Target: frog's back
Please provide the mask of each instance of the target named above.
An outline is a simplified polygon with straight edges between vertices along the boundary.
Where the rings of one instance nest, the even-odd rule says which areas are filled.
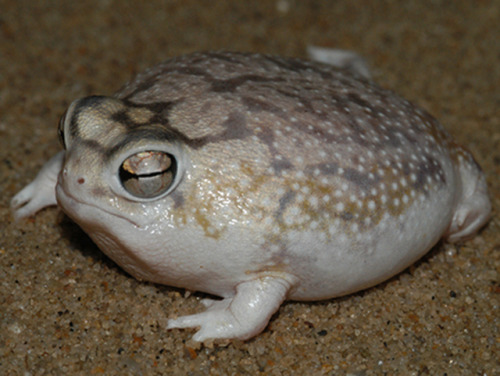
[[[311,299],[330,296],[332,288],[342,294],[388,277],[381,270],[399,271],[426,252],[443,234],[463,233],[463,227],[473,224],[474,230],[486,220],[489,203],[482,173],[469,154],[457,146],[434,118],[393,93],[370,82],[323,64],[259,55],[227,53],[199,53],[170,60],[141,74],[117,94],[120,99],[148,107],[159,114],[163,124],[189,148],[191,158],[200,173],[193,172],[193,180],[209,178],[212,191],[226,192],[225,199],[237,201],[241,197],[247,203],[226,208],[224,216],[241,218],[247,214],[250,231],[257,229],[259,247],[268,250],[268,257],[249,267],[244,273],[258,273],[267,268],[288,265],[288,271],[307,280],[291,297]],[[466,204],[458,219],[456,214],[464,195],[464,182],[479,181],[479,188],[468,188],[487,200],[473,210],[475,220],[464,220],[471,208]],[[217,215],[215,198],[203,195],[205,211],[216,213],[199,221],[207,235],[212,236],[208,228],[218,228],[217,236],[224,237],[225,226]],[[201,196],[179,186],[186,214],[201,204],[195,198]],[[352,279],[350,266],[368,262],[358,279]],[[319,270],[328,269],[336,264],[328,282]],[[356,285],[350,285],[348,280],[357,280]],[[214,176],[206,176],[207,171],[214,172]]]

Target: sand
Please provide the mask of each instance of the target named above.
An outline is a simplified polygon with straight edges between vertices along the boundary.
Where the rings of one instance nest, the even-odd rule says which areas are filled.
[[[242,2],[220,1],[149,1],[139,6],[137,1],[0,1],[0,307],[0,374],[5,375],[489,375],[500,375],[499,353],[500,189],[500,44],[500,1],[264,1]],[[459,245],[439,244],[415,265],[381,285],[347,297],[316,303],[286,302],[262,334],[247,342],[237,341],[224,347],[195,347],[189,340],[194,330],[165,330],[167,317],[203,310],[199,301],[204,295],[136,281],[100,252],[84,233],[56,208],[48,208],[29,220],[14,225],[9,209],[9,199],[35,176],[41,165],[60,149],[56,133],[58,118],[72,100],[89,94],[111,94],[135,73],[169,57],[197,50],[228,49],[304,57],[307,44],[356,50],[368,59],[375,80],[427,109],[438,118],[458,142],[470,149],[486,173],[494,208],[493,219],[476,238]]]

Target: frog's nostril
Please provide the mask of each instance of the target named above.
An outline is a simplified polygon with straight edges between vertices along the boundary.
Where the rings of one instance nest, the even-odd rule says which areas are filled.
[[[77,182],[79,183],[77,184],[84,184],[85,183],[85,179],[81,177],[82,178],[78,178]]]

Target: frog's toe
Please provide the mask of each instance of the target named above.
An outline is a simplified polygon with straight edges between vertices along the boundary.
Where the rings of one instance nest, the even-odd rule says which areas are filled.
[[[284,300],[291,285],[290,280],[269,276],[245,282],[237,286],[235,296],[218,301],[210,300],[202,302],[208,307],[205,312],[169,320],[166,329],[179,328],[187,328],[200,327],[199,331],[192,337],[194,341],[201,342],[211,339],[237,339],[244,340],[255,336],[265,328],[270,318]]]
[[[219,300],[206,298],[200,301],[207,309],[211,309],[209,308],[216,306],[220,307],[223,306],[227,307],[230,303],[230,299]]]
[[[169,320],[167,327],[168,329],[177,328],[187,328],[200,327],[199,331],[193,336],[193,341],[202,342],[209,339],[228,338],[239,338],[244,339],[248,337],[244,335],[248,331],[252,332],[251,328],[246,328],[240,324],[231,311],[232,310],[222,307],[219,309],[210,309],[202,313],[180,317],[176,319]]]
[[[37,184],[31,183],[14,196],[11,201],[11,207],[13,211],[14,218],[16,221],[31,216],[43,208],[55,204],[55,197],[54,193],[42,188],[40,190]]]
[[[13,214],[16,221],[23,218],[27,217],[35,213],[43,207],[45,207],[43,197],[37,194],[36,186],[32,183],[31,183],[14,196],[11,201],[11,207],[13,210]]]
[[[34,187],[30,184],[24,188],[13,197],[11,201],[11,208],[17,211],[22,207],[26,205],[31,199],[33,197]]]
[[[64,152],[59,152],[47,162],[32,182],[26,186],[11,199],[11,206],[15,220],[17,221],[23,218],[29,217],[45,207],[57,204],[55,190],[58,174],[61,169],[64,157]]]

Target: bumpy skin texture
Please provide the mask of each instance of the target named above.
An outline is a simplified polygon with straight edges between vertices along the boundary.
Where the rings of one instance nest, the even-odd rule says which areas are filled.
[[[61,121],[60,130],[66,148],[46,165],[35,181],[12,199],[17,217],[25,217],[55,202],[92,237],[100,248],[133,276],[149,281],[203,291],[223,297],[222,301],[206,301],[207,311],[169,321],[169,328],[201,327],[193,338],[198,341],[215,338],[249,338],[260,332],[284,299],[315,300],[347,294],[373,285],[399,272],[427,252],[442,236],[454,242],[473,235],[487,220],[491,209],[483,174],[471,155],[456,144],[434,118],[398,96],[362,78],[324,64],[260,55],[221,52],[193,54],[172,59],[140,74],[112,98],[95,96],[74,101]],[[162,176],[158,194],[151,194],[144,180]],[[125,175],[136,180],[135,185],[124,184]],[[138,197],[136,186],[147,188]]]

